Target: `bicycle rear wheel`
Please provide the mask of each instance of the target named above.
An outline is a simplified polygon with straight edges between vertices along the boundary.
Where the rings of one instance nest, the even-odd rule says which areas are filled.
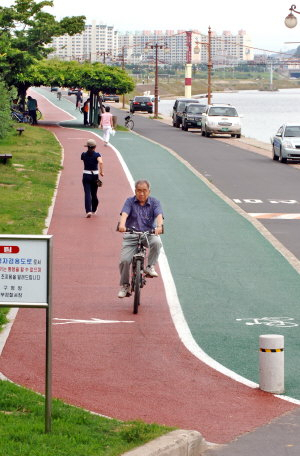
[[[128,129],[132,130],[134,126],[134,124],[133,120],[130,119],[127,123],[127,125],[126,125]]]
[[[37,120],[40,120],[42,118],[42,114],[40,110],[37,109],[36,112],[36,116]]]
[[[138,313],[138,307],[140,304],[140,296],[141,276],[141,261],[139,260],[136,261],[135,269],[135,273],[134,292],[134,298],[133,313],[136,314]]]

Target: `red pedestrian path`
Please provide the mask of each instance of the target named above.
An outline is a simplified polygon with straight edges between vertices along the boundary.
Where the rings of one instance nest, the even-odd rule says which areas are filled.
[[[200,431],[206,440],[218,443],[225,443],[266,423],[297,406],[256,389],[249,388],[228,378],[199,361],[183,346],[173,325],[161,278],[149,280],[143,292],[143,301],[139,315],[132,315],[132,299],[118,299],[118,264],[121,235],[115,231],[118,215],[124,199],[132,193],[129,183],[113,149],[103,147],[102,141],[97,138],[98,150],[103,153],[104,167],[104,185],[100,190],[100,209],[98,215],[86,220],[84,216],[83,191],[81,181],[82,166],[80,154],[87,139],[95,136],[88,131],[49,126],[64,148],[64,162],[52,219],[48,232],[54,236],[53,286],[53,395],[69,403],[109,416],[123,420],[138,419]],[[44,393],[44,342],[45,316],[43,310],[21,309],[18,314],[0,360],[0,371],[14,382]],[[37,97],[46,121],[65,120],[70,116],[57,109],[42,97]],[[106,320],[118,322],[100,322],[92,319]]]

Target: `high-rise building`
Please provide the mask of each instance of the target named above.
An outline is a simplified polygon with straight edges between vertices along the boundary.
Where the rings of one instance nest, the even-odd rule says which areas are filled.
[[[118,32],[114,30],[114,27],[101,24],[97,25],[94,20],[91,25],[85,25],[85,30],[81,33],[71,36],[66,34],[58,37],[54,37],[52,43],[47,47],[52,47],[56,50],[49,55],[48,58],[58,58],[64,60],[72,60],[96,62],[108,62],[118,51],[118,40],[117,38]]]
[[[54,47],[55,51],[50,54],[49,59],[54,57],[66,60],[71,60],[112,63],[113,61],[120,60],[120,55],[124,56],[126,62],[135,64],[152,62],[154,57],[154,49],[147,49],[147,45],[156,44],[163,45],[158,50],[158,58],[159,64],[185,64],[190,57],[191,63],[207,63],[208,57],[208,35],[195,30],[191,32],[180,30],[176,31],[172,30],[156,30],[152,31],[148,30],[121,33],[116,31],[114,27],[101,24],[97,25],[94,20],[91,25],[87,25],[82,33],[73,36],[65,35],[54,38],[52,43],[47,47]],[[241,61],[253,60],[253,51],[250,38],[245,31],[241,30],[235,35],[229,31],[225,31],[220,35],[212,31],[211,36],[211,56],[214,64],[232,64]],[[188,52],[188,42],[191,46]]]

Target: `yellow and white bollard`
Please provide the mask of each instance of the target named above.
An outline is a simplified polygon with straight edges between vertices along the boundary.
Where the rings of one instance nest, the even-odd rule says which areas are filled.
[[[259,358],[259,386],[261,390],[276,394],[280,394],[284,393],[284,336],[275,334],[269,334],[265,335],[259,335],[259,342],[260,349]]]

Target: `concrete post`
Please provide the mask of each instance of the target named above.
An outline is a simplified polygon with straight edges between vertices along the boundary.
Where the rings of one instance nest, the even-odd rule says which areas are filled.
[[[266,335],[259,335],[259,342],[260,349],[259,358],[259,386],[261,390],[272,393],[279,394],[284,393],[284,336],[275,334],[270,334]]]

